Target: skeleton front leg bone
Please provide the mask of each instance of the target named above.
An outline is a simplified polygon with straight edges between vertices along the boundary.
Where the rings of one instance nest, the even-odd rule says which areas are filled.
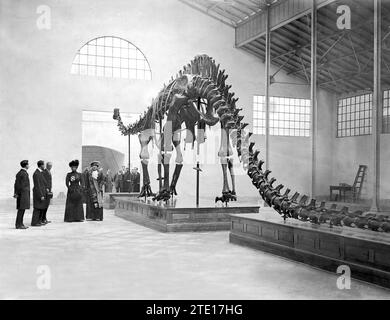
[[[222,197],[216,197],[215,202],[221,201],[224,203],[231,201],[236,201],[235,184],[234,174],[233,167],[233,159],[232,161],[233,152],[229,137],[228,130],[227,128],[221,128],[221,143],[218,155],[220,157],[220,161],[222,169],[223,176],[223,180]],[[227,169],[229,169],[232,181],[232,190],[230,190],[229,185],[228,178]]]
[[[172,179],[171,184],[169,189],[171,194],[177,195],[176,186],[181,170],[183,166],[183,156],[181,150],[180,144],[181,140],[181,130],[176,130],[173,135],[172,141],[176,151],[176,164]]]
[[[172,99],[169,109],[166,122],[163,129],[163,134],[160,141],[161,159],[164,169],[164,179],[162,188],[160,188],[159,194],[154,198],[157,200],[163,200],[167,201],[173,193],[176,195],[176,184],[180,174],[182,167],[183,158],[181,153],[180,144],[180,135],[182,119],[181,120],[179,110],[186,106],[188,102],[187,96],[180,94],[175,94]],[[173,149],[172,146],[172,142],[175,147],[177,156],[176,159],[176,165],[172,179],[171,187],[169,184],[169,164]]]
[[[150,179],[148,170],[148,166],[150,155],[148,149],[148,145],[150,141],[151,141],[153,137],[148,130],[141,132],[138,136],[140,143],[141,147],[140,156],[142,168],[143,176],[143,185],[140,193],[138,197],[145,197],[154,196],[154,194],[151,189],[150,184]]]
[[[231,178],[232,186],[231,194],[235,196],[236,195],[235,184],[235,175],[233,165],[233,159],[232,157],[227,159],[228,163],[228,167],[230,174]]]
[[[172,135],[172,123],[169,121],[167,121],[163,129],[163,133],[159,143],[160,147],[160,153],[158,158],[160,169],[163,165],[164,170],[164,174],[162,187],[157,194],[153,199],[159,201],[161,200],[166,201],[170,199],[169,178],[169,165],[170,159],[172,155],[172,147],[170,142]]]

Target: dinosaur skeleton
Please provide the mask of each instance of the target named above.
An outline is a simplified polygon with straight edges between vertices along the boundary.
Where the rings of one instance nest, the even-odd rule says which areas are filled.
[[[292,197],[288,188],[282,193],[284,185],[280,184],[274,188],[275,178],[269,178],[271,171],[262,169],[264,161],[258,159],[259,151],[252,148],[256,145],[248,140],[252,134],[244,129],[248,124],[242,122],[243,118],[239,114],[242,109],[237,108],[236,104],[238,100],[230,90],[231,86],[226,84],[225,70],[220,70],[213,59],[206,55],[199,55],[180,71],[160,92],[138,121],[126,127],[121,120],[119,109],[114,110],[114,119],[118,121],[118,126],[123,135],[138,134],[141,147],[140,155],[143,173],[143,185],[139,196],[153,196],[155,200],[168,200],[173,194],[177,194],[176,186],[183,164],[183,158],[180,147],[182,126],[183,122],[187,132],[185,142],[194,144],[195,138],[199,144],[205,141],[202,132],[206,125],[213,126],[220,122],[221,130],[221,144],[218,153],[222,169],[223,179],[222,196],[215,199],[226,203],[236,199],[235,183],[233,167],[233,153],[232,146],[236,147],[239,159],[265,203],[274,209],[285,218],[293,218],[318,224],[325,223],[332,225],[366,228],[376,231],[381,230],[390,233],[390,219],[381,215],[363,215],[362,211],[349,212],[348,206],[338,210],[335,204],[328,208],[323,200],[318,207],[314,198],[307,204],[309,199],[305,194],[298,200],[300,195],[297,191]],[[148,145],[151,141],[155,142],[159,149],[158,163],[157,167],[159,176],[160,188],[156,196],[151,190],[148,166],[149,158]],[[169,163],[173,151],[172,144],[176,151],[176,164],[171,183],[169,185]],[[229,189],[228,175],[229,170],[233,189]],[[198,136],[194,135],[196,125],[198,129]],[[156,133],[157,123],[160,133]],[[160,175],[164,167],[164,177]]]
[[[250,133],[245,133],[245,127],[249,124],[241,122],[244,117],[239,115],[240,110],[236,106],[238,99],[229,91],[231,86],[226,84],[227,75],[219,67],[212,58],[206,55],[198,55],[186,66],[162,89],[149,107],[137,122],[127,127],[123,126],[118,109],[113,116],[118,122],[119,127],[123,134],[138,134],[141,147],[140,155],[143,173],[143,184],[140,196],[154,196],[153,200],[168,200],[173,194],[177,194],[176,186],[183,164],[183,158],[181,150],[181,138],[182,124],[184,123],[187,133],[185,142],[194,144],[195,139],[199,143],[205,142],[203,132],[207,125],[213,126],[219,123],[221,127],[221,144],[218,152],[223,174],[223,181],[222,196],[215,199],[224,202],[236,199],[235,180],[233,166],[233,155],[232,144],[237,147],[238,154],[240,161],[244,161],[241,150],[245,142],[249,144]],[[148,145],[151,141],[155,142],[160,151],[158,158],[158,170],[160,185],[160,189],[156,196],[151,190],[148,166],[149,158]],[[171,182],[169,185],[169,164],[173,150],[173,146],[176,151],[175,167]],[[230,174],[232,188],[229,187],[228,170]],[[157,124],[160,130],[160,134],[155,133]],[[161,175],[162,166],[164,170],[163,178]],[[198,128],[196,137],[195,127]]]

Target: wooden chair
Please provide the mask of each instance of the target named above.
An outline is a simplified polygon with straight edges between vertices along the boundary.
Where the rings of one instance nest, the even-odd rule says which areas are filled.
[[[362,188],[366,173],[367,169],[367,165],[359,165],[359,167],[354,181],[352,185],[347,184],[345,183],[341,183],[337,186],[330,186],[330,201],[332,201],[332,197],[333,191],[338,191],[339,195],[339,199],[337,200],[342,200],[342,198],[344,202],[346,199],[346,195],[349,194],[351,195],[351,200],[354,202],[358,201],[360,198]]]

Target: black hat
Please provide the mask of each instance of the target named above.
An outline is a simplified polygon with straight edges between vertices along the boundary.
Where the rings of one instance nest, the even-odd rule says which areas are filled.
[[[69,167],[78,167],[79,165],[79,160],[75,159],[77,160],[71,160],[73,161],[69,162]]]
[[[91,162],[90,166],[93,167],[91,166],[95,166],[99,167],[100,166],[100,162],[98,161],[94,161],[92,162]]]
[[[20,162],[20,166],[23,168],[25,168],[29,163],[29,161],[27,160],[23,160]]]

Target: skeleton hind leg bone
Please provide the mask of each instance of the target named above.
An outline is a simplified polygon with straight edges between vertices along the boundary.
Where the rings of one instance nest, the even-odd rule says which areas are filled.
[[[220,201],[227,204],[227,202],[232,201],[236,201],[237,199],[235,189],[235,179],[233,167],[233,158],[232,160],[233,152],[232,147],[230,142],[228,129],[221,127],[221,143],[218,155],[220,157],[220,161],[222,169],[223,177],[223,182],[222,197],[216,197],[215,202]],[[229,186],[227,170],[228,168],[229,170],[232,182],[232,190],[230,190]]]

